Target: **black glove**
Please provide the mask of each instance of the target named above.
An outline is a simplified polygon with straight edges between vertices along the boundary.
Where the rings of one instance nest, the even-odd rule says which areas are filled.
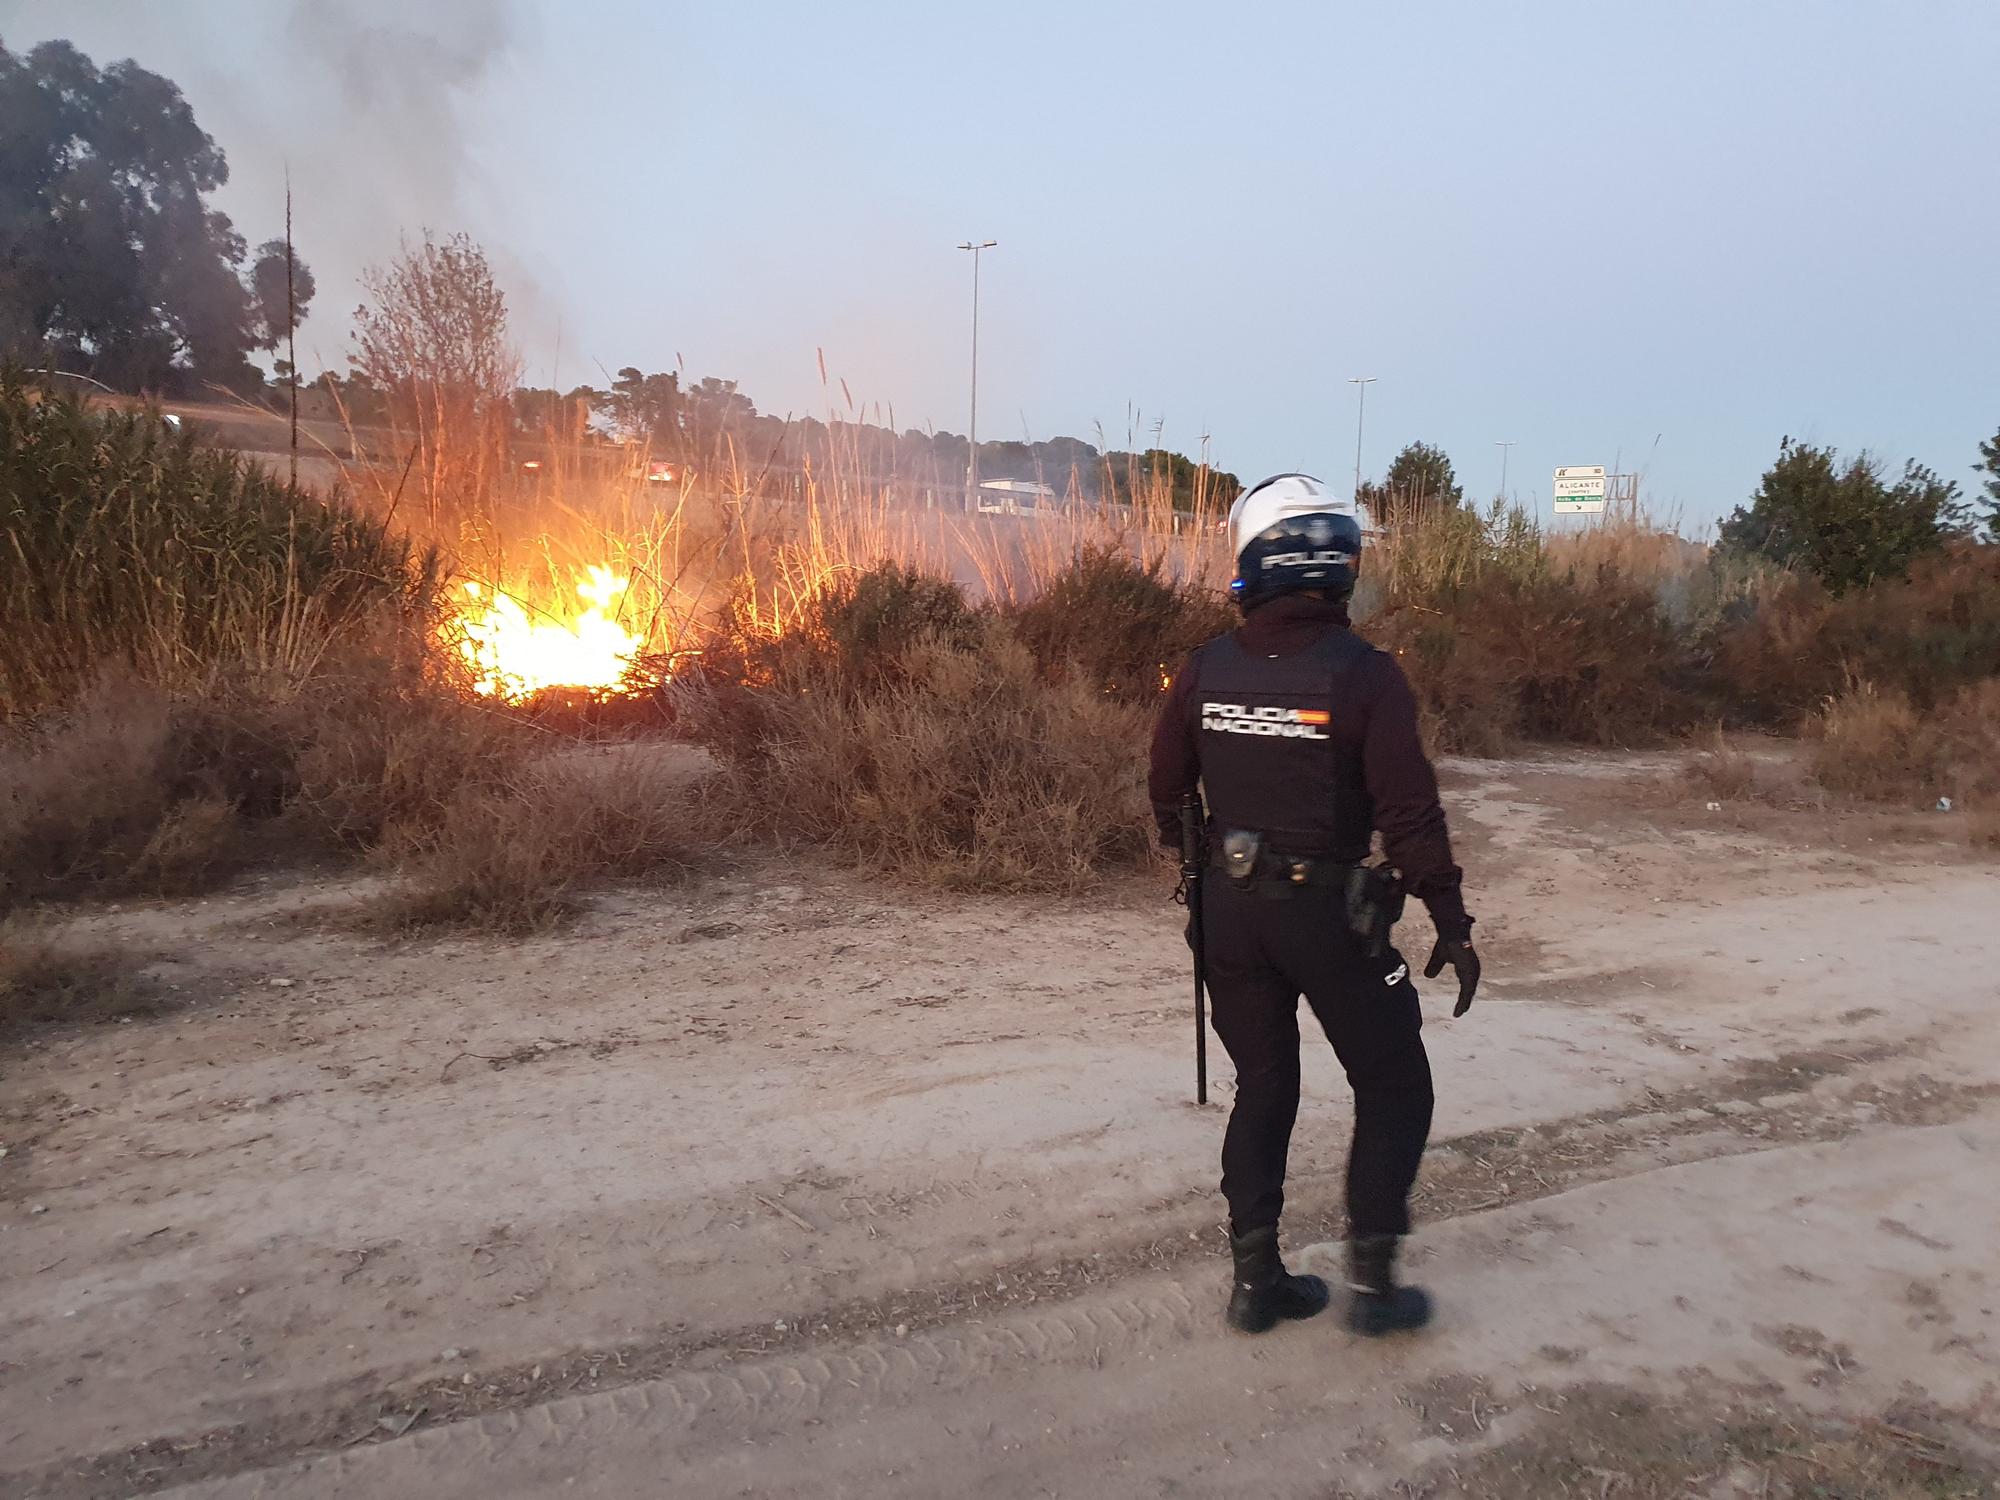
[[[1448,963],[1453,968],[1459,983],[1458,1000],[1452,1012],[1453,1018],[1462,1017],[1471,1006],[1481,975],[1481,963],[1469,935],[1461,938],[1439,936],[1423,972],[1426,979],[1436,978]]]

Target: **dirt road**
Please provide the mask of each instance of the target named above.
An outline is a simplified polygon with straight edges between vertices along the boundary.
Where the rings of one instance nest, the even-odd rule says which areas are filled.
[[[761,865],[693,895],[619,894],[565,934],[516,946],[463,940],[385,945],[346,926],[354,888],[277,881],[204,902],[102,911],[83,925],[131,953],[163,1003],[157,1015],[9,1043],[0,1092],[0,1494],[226,1496],[1471,1494],[1783,1493],[1786,1472],[1880,1471],[1879,1494],[1982,1495],[2000,1468],[2000,969],[2000,869],[1968,859],[1939,822],[1721,811],[1658,794],[1654,760],[1568,759],[1456,767],[1452,794],[1492,983],[1465,1021],[1427,1005],[1440,1105],[1411,1267],[1441,1298],[1440,1325],[1418,1338],[1361,1346],[1324,1319],[1251,1341],[1224,1335],[1215,1161],[1223,1108],[1191,1105],[1183,954],[1162,883],[1064,907],[938,899]],[[1297,1247],[1336,1236],[1346,1097],[1326,1049],[1310,1046],[1289,1235]],[[1902,1464],[1934,1487],[1895,1490]]]

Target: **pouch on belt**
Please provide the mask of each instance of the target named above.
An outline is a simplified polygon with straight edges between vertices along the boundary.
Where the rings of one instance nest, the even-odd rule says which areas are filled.
[[[1230,830],[1224,833],[1221,845],[1224,871],[1231,880],[1242,886],[1247,886],[1258,872],[1263,846],[1263,836],[1255,831]]]
[[[1404,912],[1405,895],[1400,876],[1390,866],[1361,864],[1349,868],[1345,884],[1345,905],[1349,927],[1370,957],[1381,957],[1389,948],[1392,929]]]

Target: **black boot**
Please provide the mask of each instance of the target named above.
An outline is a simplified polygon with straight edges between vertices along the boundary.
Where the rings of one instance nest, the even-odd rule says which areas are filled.
[[[1369,1337],[1421,1328],[1431,1320],[1431,1304],[1427,1293],[1418,1287],[1398,1285],[1394,1276],[1399,1237],[1393,1234],[1351,1238],[1348,1245],[1349,1287],[1348,1325],[1352,1331]]]
[[[1230,1237],[1234,1264],[1234,1284],[1226,1315],[1230,1327],[1249,1334],[1267,1331],[1281,1319],[1308,1319],[1328,1307],[1330,1294],[1326,1283],[1317,1276],[1288,1274],[1279,1254],[1277,1226],[1269,1225]]]

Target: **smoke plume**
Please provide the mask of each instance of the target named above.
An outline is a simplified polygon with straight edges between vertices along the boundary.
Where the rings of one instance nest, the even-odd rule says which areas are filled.
[[[319,281],[320,297],[299,334],[305,371],[343,367],[362,268],[385,260],[428,227],[444,234],[463,229],[486,246],[508,293],[518,339],[533,347],[555,319],[536,274],[512,252],[508,192],[480,143],[485,118],[510,104],[499,82],[533,26],[516,0],[209,0],[198,6],[136,6],[117,0],[19,0],[7,10],[4,39],[17,50],[56,36],[70,39],[102,66],[127,57],[181,85],[199,123],[227,153],[231,179],[215,200],[253,245],[282,231],[287,176],[294,195],[294,240]]]

